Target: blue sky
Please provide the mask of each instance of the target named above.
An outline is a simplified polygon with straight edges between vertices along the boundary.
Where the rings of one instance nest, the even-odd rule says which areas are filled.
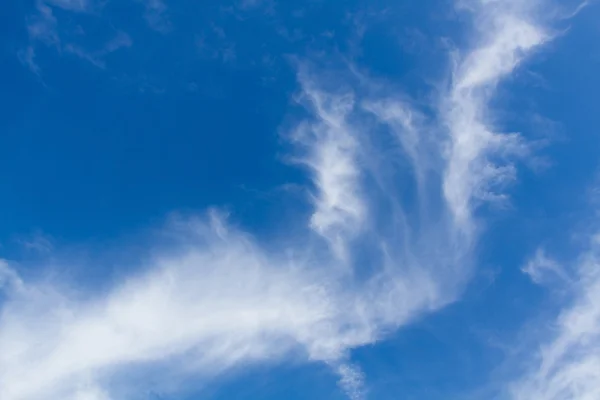
[[[595,2],[538,0],[328,1],[241,0],[212,2],[173,0],[35,0],[3,3],[0,15],[0,222],[0,400],[166,400],[219,399],[595,400],[600,398],[600,310],[599,149],[599,8]]]

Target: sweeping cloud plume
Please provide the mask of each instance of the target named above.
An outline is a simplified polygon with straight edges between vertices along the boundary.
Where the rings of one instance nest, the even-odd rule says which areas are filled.
[[[358,82],[349,74],[332,74],[309,62],[297,63],[298,102],[309,114],[284,136],[293,146],[292,159],[309,174],[311,185],[307,188],[312,209],[309,218],[289,221],[300,235],[287,238],[285,248],[273,249],[214,209],[196,217],[173,219],[162,230],[175,240],[168,250],[160,246],[123,281],[97,294],[78,293],[69,283],[20,277],[9,261],[0,264],[0,289],[5,297],[0,316],[0,399],[5,400],[111,400],[143,397],[133,370],[147,367],[150,374],[169,370],[154,384],[166,390],[172,382],[193,378],[202,382],[245,365],[280,362],[290,358],[327,364],[338,376],[340,386],[352,400],[366,396],[364,373],[352,358],[352,350],[384,339],[389,333],[458,299],[473,271],[478,238],[485,225],[477,213],[483,204],[505,200],[504,187],[516,177],[516,161],[530,153],[525,140],[517,134],[497,131],[491,104],[499,84],[512,75],[530,54],[552,38],[537,9],[550,3],[484,0],[464,2],[457,8],[472,21],[466,46],[455,50],[447,71],[448,83],[425,110],[404,93],[383,92],[364,81]],[[593,349],[599,334],[598,326],[600,281],[594,272],[595,256],[586,257],[581,268],[582,295],[559,318],[559,334],[542,355],[542,363],[533,380],[515,386],[513,399],[596,399],[600,354]],[[30,27],[32,39],[53,43],[60,41],[49,26],[55,23],[51,6],[81,12],[89,8],[88,2],[56,1],[40,3],[39,21]],[[162,2],[147,2],[149,23],[166,33],[159,21],[166,7]],[[530,274],[537,280],[541,258],[529,268]],[[116,47],[131,46],[130,38],[124,34]]]

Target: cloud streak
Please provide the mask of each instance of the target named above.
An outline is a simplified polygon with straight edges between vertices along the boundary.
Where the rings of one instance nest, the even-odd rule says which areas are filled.
[[[165,33],[169,32],[172,28],[170,21],[167,16],[167,5],[161,0],[143,0],[145,8],[145,12],[144,16],[149,27],[157,31],[158,32]]]
[[[516,400],[532,399],[547,400],[590,400],[599,398],[600,392],[600,236],[596,235],[590,239],[590,248],[580,258],[573,269],[575,273],[575,279],[566,285],[571,298],[563,308],[551,327],[537,354],[529,360],[530,364],[528,371],[509,386],[509,398]]]
[[[490,158],[501,158],[511,155],[523,155],[528,151],[518,134],[504,134],[494,131],[487,106],[499,82],[513,72],[528,54],[550,38],[547,32],[532,15],[531,7],[534,2],[498,1],[468,2],[476,10],[475,25],[477,35],[482,38],[480,45],[464,57],[456,66],[449,96],[444,101],[445,114],[444,121],[450,132],[449,163],[445,173],[444,192],[457,222],[466,229],[471,229],[470,211],[482,201],[502,200],[503,196],[493,189],[514,178],[515,169],[509,162],[502,165],[491,162]]]
[[[37,75],[41,75],[41,69],[36,60],[37,50],[40,44],[53,48],[60,53],[66,53],[74,55],[100,68],[105,68],[105,57],[110,54],[122,48],[130,47],[132,43],[130,36],[125,32],[117,30],[113,38],[109,39],[99,50],[91,51],[64,38],[64,34],[60,33],[58,20],[55,12],[56,8],[74,14],[92,14],[98,10],[98,5],[90,1],[78,0],[39,0],[35,3],[37,11],[27,18],[27,28],[29,39],[29,43],[27,47],[19,52],[19,60]]]

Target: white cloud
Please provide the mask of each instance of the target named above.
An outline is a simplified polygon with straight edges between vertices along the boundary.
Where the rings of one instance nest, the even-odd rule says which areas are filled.
[[[431,129],[424,122],[424,117],[421,115],[409,105],[396,99],[387,99],[383,101],[366,101],[363,105],[364,109],[376,115],[379,120],[389,125],[394,134],[394,139],[399,141],[414,170],[415,178],[419,183],[419,186],[423,185],[424,175],[428,170],[439,166],[439,162],[434,166],[429,158],[433,157],[427,154],[430,149],[435,146],[434,137],[427,131]],[[436,156],[440,151],[435,151]]]
[[[64,47],[64,51],[68,52],[77,56],[82,59],[87,61],[99,68],[106,68],[105,59],[106,56],[120,49],[129,47],[132,45],[132,41],[129,35],[122,31],[118,31],[113,38],[106,42],[101,49],[94,51],[89,51],[79,46],[71,44],[66,44]]]
[[[171,30],[171,23],[167,15],[167,7],[165,3],[161,0],[140,0],[144,2],[145,10],[145,14],[144,16],[147,22],[149,27],[161,33],[165,33]]]
[[[36,12],[27,18],[27,29],[29,37],[29,45],[18,53],[20,61],[36,74],[40,76],[41,70],[36,60],[36,50],[39,44],[54,48],[59,52],[64,52],[72,54],[101,68],[105,68],[105,56],[121,48],[132,46],[132,40],[125,32],[116,31],[115,36],[106,42],[103,47],[95,51],[91,51],[79,45],[70,42],[59,34],[59,22],[54,11],[57,8],[73,13],[92,13],[98,7],[92,1],[82,0],[37,0],[36,5]]]
[[[57,46],[60,41],[56,29],[57,21],[54,15],[51,7],[43,3],[38,3],[37,9],[38,13],[29,18],[27,29],[31,40],[39,40],[48,45],[52,45]]]
[[[541,284],[547,282],[553,278],[558,278],[567,283],[570,279],[567,274],[558,262],[553,259],[548,257],[543,249],[538,249],[532,259],[530,259],[522,269],[522,272],[528,275],[534,283]]]
[[[327,363],[340,376],[340,385],[354,400],[363,396],[363,373],[351,361],[350,350],[376,341],[414,318],[444,306],[458,296],[471,271],[471,253],[478,225],[473,213],[480,201],[493,197],[491,187],[510,176],[513,166],[497,166],[489,158],[525,151],[517,136],[494,133],[488,122],[488,104],[496,84],[514,70],[523,56],[545,40],[544,32],[517,9],[498,7],[498,2],[485,1],[475,8],[475,19],[493,17],[480,42],[457,58],[450,89],[441,96],[437,116],[428,120],[400,95],[373,96],[350,88],[339,91],[339,78],[324,77],[307,68],[300,67],[301,100],[313,114],[291,134],[297,145],[298,160],[309,167],[313,184],[313,212],[308,223],[315,236],[291,238],[293,252],[257,243],[249,235],[230,227],[219,217],[187,221],[168,229],[178,238],[175,248],[161,251],[141,269],[145,271],[99,295],[85,296],[64,283],[28,283],[10,285],[0,319],[0,396],[1,400],[114,399],[125,396],[118,372],[149,364],[168,367],[179,380],[192,374],[201,380],[252,362],[273,362],[289,356]],[[400,153],[389,150],[388,141],[378,135],[394,138],[412,166],[410,171],[401,170]],[[400,175],[420,187],[411,202]],[[322,239],[326,246],[312,245]]]
[[[34,47],[30,45],[24,49],[21,49],[18,53],[18,58],[21,63],[27,67],[30,71],[39,76],[41,71],[35,60],[36,56]]]
[[[60,50],[60,39],[57,30],[57,21],[52,8],[42,1],[38,1],[36,4],[37,13],[33,14],[27,20],[27,29],[29,37],[29,45],[24,49],[19,52],[19,58],[21,62],[37,75],[40,75],[41,70],[36,61],[36,46],[39,41],[47,46],[53,46]]]
[[[18,288],[22,287],[22,282],[18,275],[15,271],[10,268],[8,263],[6,260],[0,259],[0,290],[11,290],[14,288]]]
[[[307,149],[307,155],[301,158],[301,162],[307,165],[314,173],[314,179],[317,190],[315,197],[315,211],[311,219],[311,227],[326,238],[339,256],[345,258],[346,254],[345,244],[349,237],[358,233],[365,218],[366,207],[361,196],[362,190],[360,186],[361,170],[358,160],[358,141],[351,125],[348,120],[354,109],[354,98],[352,93],[328,93],[319,89],[317,84],[304,68],[301,68],[300,81],[302,88],[302,95],[317,119],[314,123],[309,122],[301,124],[292,135],[292,139]]]
[[[364,266],[352,264],[364,243],[371,243],[368,271],[373,274],[365,289],[370,302],[379,303],[379,308],[368,308],[368,312],[378,323],[377,327],[402,325],[414,315],[438,308],[455,299],[470,274],[471,250],[476,243],[479,224],[473,213],[482,202],[502,199],[501,186],[514,177],[515,166],[510,163],[510,156],[523,156],[529,151],[518,135],[495,132],[489,104],[500,81],[513,73],[526,56],[550,38],[530,15],[531,9],[493,1],[479,2],[472,9],[476,23],[474,47],[457,56],[449,89],[443,92],[436,109],[438,116],[428,119],[400,94],[358,96],[359,91],[348,90],[333,73],[322,77],[315,76],[305,65],[301,70],[302,98],[307,98],[316,118],[316,123],[301,125],[300,142],[310,150],[302,160],[311,167],[316,191],[311,226],[354,266],[364,273]],[[388,135],[399,143],[405,157],[412,167],[412,174],[397,170],[401,164],[394,158],[403,156],[387,147],[389,140],[375,135]],[[406,200],[406,182],[399,182],[398,178],[408,179],[418,187],[414,202]],[[385,134],[367,119],[364,112],[376,117],[377,123],[388,127]],[[322,87],[335,87],[326,93]],[[404,304],[395,311],[392,305]]]
[[[132,44],[132,40],[128,34],[122,31],[117,31],[114,37],[106,43],[104,47],[101,51],[103,56],[104,55],[111,53],[119,49],[126,47],[130,47]]]
[[[475,13],[476,34],[479,38],[476,48],[457,60],[450,91],[441,103],[445,109],[444,122],[450,132],[450,141],[447,155],[449,162],[444,181],[444,191],[457,222],[466,229],[471,229],[470,212],[480,201],[502,200],[503,196],[496,193],[493,188],[514,178],[514,167],[510,164],[498,165],[490,161],[491,156],[523,155],[527,150],[518,135],[495,132],[487,105],[499,82],[514,71],[526,56],[549,39],[549,35],[534,17],[530,8],[535,2],[498,1],[497,0],[468,2]]]
[[[216,218],[210,226],[197,221],[177,233],[187,235],[186,242],[175,255],[157,257],[148,267],[148,272],[125,282],[112,290],[106,297],[87,301],[77,301],[69,298],[52,284],[27,285],[9,290],[10,300],[4,305],[0,319],[0,398],[9,400],[75,398],[83,396],[99,396],[81,388],[91,386],[94,393],[99,393],[98,381],[108,370],[131,367],[139,363],[172,361],[193,353],[193,373],[211,375],[243,363],[274,360],[296,349],[304,349],[309,359],[340,364],[348,349],[373,341],[375,333],[368,311],[363,315],[359,301],[343,291],[336,282],[331,282],[327,270],[266,254],[242,234],[229,230]],[[349,368],[339,364],[346,384],[351,386]]]
[[[578,262],[576,268],[577,277],[570,289],[572,300],[568,302],[552,325],[547,339],[532,359],[530,369],[508,388],[510,398],[516,400],[594,400],[600,398],[600,242],[597,237],[592,240],[591,248]]]
[[[57,30],[58,21],[52,10],[57,7],[67,11],[78,13],[90,12],[92,8],[92,3],[82,0],[36,0],[36,13],[28,18],[27,30],[32,41],[41,41],[45,44],[60,47],[60,39]]]
[[[364,391],[364,378],[363,374],[360,369],[348,364],[344,364],[339,366],[337,371],[340,376],[340,385],[352,400],[359,399],[363,398],[365,396]]]

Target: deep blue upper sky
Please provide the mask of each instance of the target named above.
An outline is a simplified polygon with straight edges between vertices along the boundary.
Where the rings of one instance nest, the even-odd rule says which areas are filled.
[[[104,236],[144,224],[150,218],[175,209],[197,209],[216,204],[230,204],[240,213],[256,191],[265,191],[300,178],[277,157],[281,150],[278,130],[290,110],[291,96],[297,88],[294,66],[294,58],[333,59],[334,64],[344,58],[368,66],[370,73],[397,78],[408,77],[402,84],[416,91],[422,83],[409,78],[436,72],[427,61],[446,57],[431,53],[416,27],[425,26],[446,35],[452,27],[447,4],[426,9],[407,5],[386,10],[389,5],[347,1],[343,6],[318,2],[299,3],[293,6],[276,4],[240,9],[236,3],[207,5],[188,1],[170,5],[162,18],[170,24],[167,32],[154,31],[143,19],[143,5],[133,2],[108,2],[98,11],[77,15],[58,8],[54,12],[60,21],[56,29],[62,42],[75,43],[91,55],[104,49],[121,32],[129,36],[132,44],[100,57],[103,69],[63,49],[36,44],[36,62],[40,67],[39,77],[23,66],[15,54],[28,45],[27,22],[35,12],[34,5],[17,4],[3,14],[3,78],[2,107],[5,111],[2,123],[3,196],[7,235],[39,227],[65,239]]]
[[[405,100],[429,120],[419,133],[449,129],[440,99],[452,88],[471,51],[494,41],[494,27],[476,28],[486,16],[521,11],[486,9],[485,2],[470,0],[471,12],[450,1],[297,1],[81,0],[7,1],[0,9],[0,254],[20,275],[35,282],[48,273],[70,276],[69,286],[108,297],[121,278],[144,269],[148,258],[170,246],[154,236],[171,214],[202,215],[212,206],[226,211],[236,227],[251,236],[268,252],[298,255],[302,250],[277,249],[281,242],[322,246],[340,231],[320,230],[307,222],[318,205],[319,191],[327,192],[311,174],[311,163],[293,162],[297,149],[287,134],[303,121],[324,116],[306,106],[302,96],[308,93],[300,71],[308,67],[326,92],[354,91],[357,106],[380,95]],[[169,375],[172,360],[102,365],[101,385],[109,394],[126,393],[136,399],[343,399],[353,395],[339,381],[336,363],[349,360],[362,370],[367,399],[523,399],[505,392],[514,371],[527,366],[520,352],[533,338],[531,325],[542,326],[571,301],[566,289],[535,286],[521,269],[541,246],[566,265],[578,259],[597,216],[591,199],[597,180],[600,120],[598,91],[600,87],[599,8],[593,4],[570,16],[575,1],[560,9],[552,1],[522,1],[523,5],[545,3],[556,12],[524,11],[526,19],[547,27],[554,37],[535,48],[515,51],[524,60],[488,87],[494,96],[474,95],[485,107],[481,118],[498,132],[519,132],[529,144],[527,155],[517,157],[514,180],[499,189],[509,200],[473,205],[470,212],[477,221],[476,239],[469,239],[468,254],[460,253],[459,262],[473,265],[449,300],[416,309],[409,322],[399,319],[388,325],[373,317],[376,335],[360,345],[346,345],[343,358],[270,356],[219,367],[224,370],[162,380],[153,377]],[[395,228],[387,227],[355,243],[343,236],[353,250],[350,265],[377,263],[367,246]],[[416,232],[451,230],[443,245],[462,235],[461,228],[422,220]],[[357,114],[350,125],[376,135],[369,118]],[[343,302],[364,283],[344,280]],[[0,387],[15,366],[0,359]],[[432,186],[443,181],[450,168],[432,171]],[[485,155],[489,163],[504,162],[503,150]],[[573,400],[585,397],[547,395],[539,400]],[[415,255],[429,261],[440,247],[432,248]],[[192,351],[219,345],[218,336],[210,346],[199,340]],[[429,216],[453,215],[450,204],[447,211],[430,210]],[[386,204],[385,196],[375,193],[372,206]],[[61,387],[49,395],[71,396],[70,389]],[[148,390],[125,389],[129,379]],[[430,195],[444,200],[441,184]],[[384,160],[388,147],[373,149]],[[361,159],[358,169],[376,165]],[[37,400],[34,395],[5,400]],[[11,324],[0,319],[0,333]],[[411,216],[419,207],[412,205],[406,210]],[[339,330],[354,329],[351,321]],[[441,150],[439,161],[449,155]]]

